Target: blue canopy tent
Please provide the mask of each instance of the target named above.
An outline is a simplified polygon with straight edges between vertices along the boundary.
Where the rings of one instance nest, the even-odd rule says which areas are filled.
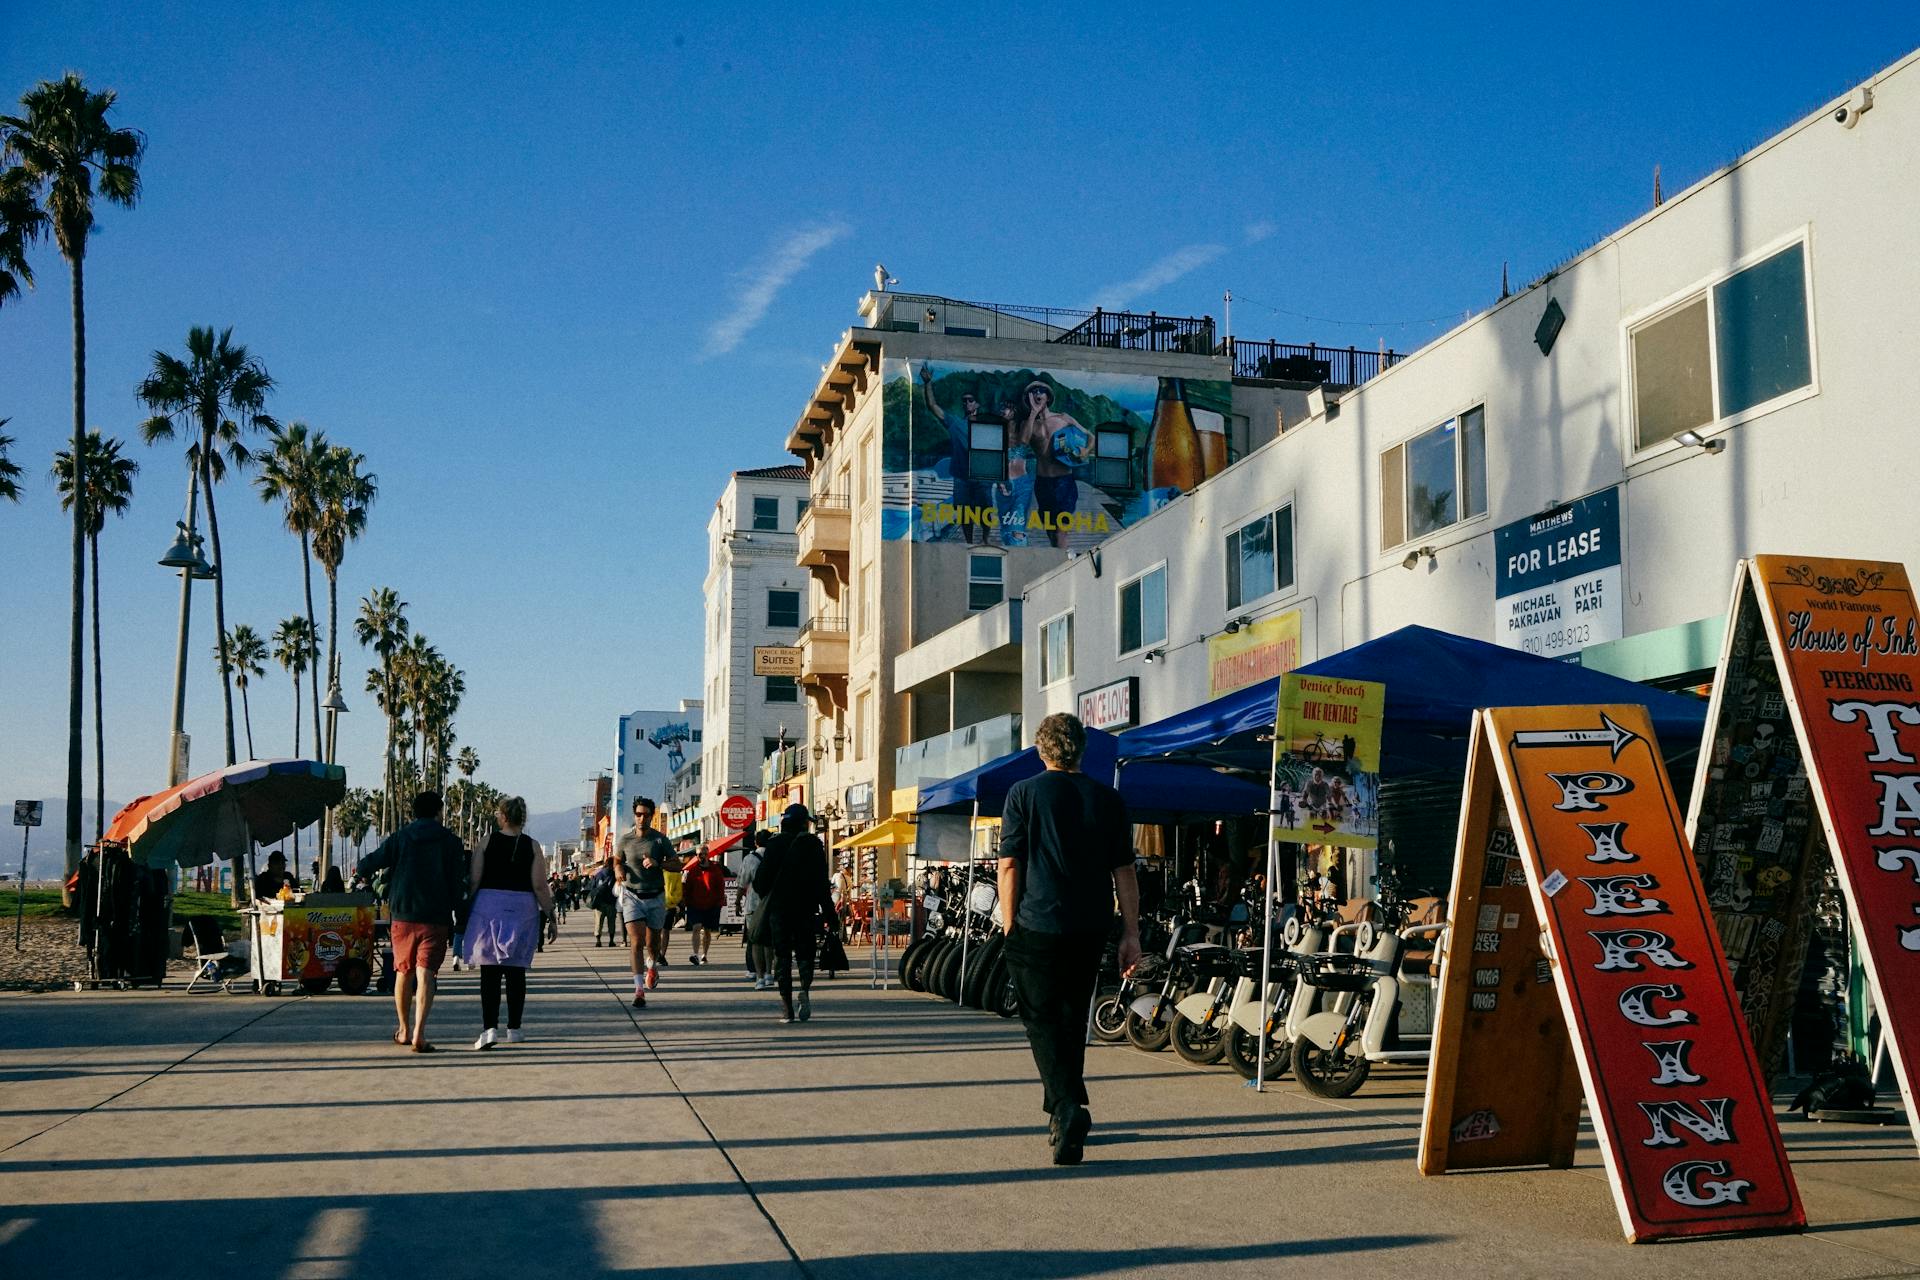
[[[1199,765],[1146,760],[1120,769],[1118,785],[1135,822],[1151,822],[1190,817],[1237,816],[1263,809],[1267,797],[1264,787]],[[967,772],[923,788],[916,811],[919,815],[973,813],[977,801],[979,816],[999,817],[1007,794],[1014,783],[1040,773],[1044,767],[1032,747],[996,759]],[[1119,737],[1099,730],[1090,730],[1082,771],[1103,782],[1114,783]]]
[[[1491,706],[1626,704],[1646,706],[1670,764],[1696,753],[1704,731],[1707,703],[1602,673],[1421,626],[1409,626],[1299,669],[1301,674],[1383,682],[1386,686],[1382,752],[1383,775],[1455,771],[1463,769],[1473,710]],[[1120,735],[1118,757],[1124,772],[1152,760],[1197,763],[1265,778],[1269,769],[1279,684],[1277,677]]]

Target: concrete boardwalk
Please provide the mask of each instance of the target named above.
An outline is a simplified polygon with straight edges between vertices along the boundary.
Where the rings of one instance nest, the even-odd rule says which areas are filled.
[[[1815,1229],[1804,1236],[1626,1246],[1591,1141],[1575,1169],[1422,1179],[1414,1169],[1419,1077],[1389,1072],[1340,1105],[1303,1096],[1290,1082],[1257,1096],[1233,1076],[1114,1046],[1091,1054],[1097,1124],[1084,1167],[1061,1170],[1047,1164],[1037,1087],[1017,1024],[870,986],[860,973],[817,984],[813,1022],[781,1027],[774,997],[746,988],[735,943],[721,944],[713,968],[687,968],[684,938],[648,1011],[632,1014],[623,954],[593,947],[581,914],[533,972],[525,1043],[478,1055],[477,979],[446,974],[432,1026],[445,1053],[414,1057],[390,1045],[390,1000],[135,993],[0,997],[0,1276],[280,1277],[498,1275],[733,1277],[1272,1276],[1283,1265],[1468,1276],[1876,1276],[1920,1273],[1920,1167],[1907,1131],[1788,1124],[1796,1171]]]

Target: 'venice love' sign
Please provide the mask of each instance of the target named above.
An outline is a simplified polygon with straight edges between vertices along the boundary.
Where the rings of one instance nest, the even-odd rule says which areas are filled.
[[[1805,1217],[1673,794],[1644,708],[1631,706],[1490,709],[1477,717],[1469,787],[1477,775],[1483,796],[1468,795],[1462,838],[1472,838],[1475,811],[1504,800],[1536,937],[1516,940],[1515,955],[1530,961],[1539,946],[1568,1037],[1541,1036],[1536,1013],[1501,1019],[1501,1001],[1474,1006],[1463,968],[1485,967],[1486,956],[1468,953],[1461,919],[1454,921],[1443,980],[1422,1147],[1423,1172],[1476,1167],[1472,1154],[1450,1155],[1477,1131],[1451,1112],[1478,1106],[1487,1082],[1456,1079],[1469,1040],[1532,1043],[1572,1056],[1601,1148],[1625,1234],[1631,1240],[1805,1227]],[[1563,1165],[1571,1149],[1576,1112],[1563,1104],[1514,1111],[1506,1128],[1517,1158]],[[1498,780],[1499,798],[1492,797],[1487,765]],[[1486,1010],[1480,1018],[1462,1016],[1462,1007]],[[1511,1132],[1515,1124],[1539,1131],[1529,1135]],[[1518,1012],[1527,1002],[1504,1000]]]
[[[1910,1120],[1920,1127],[1911,1080],[1920,1046],[1920,614],[1904,567],[1894,563],[1764,556],[1741,565],[1735,588],[1735,618],[1749,592],[1758,600],[1826,837],[1862,950]]]

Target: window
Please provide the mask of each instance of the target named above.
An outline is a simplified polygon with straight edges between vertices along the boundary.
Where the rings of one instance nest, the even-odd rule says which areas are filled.
[[[868,731],[871,721],[872,696],[869,691],[863,691],[857,697],[854,730],[854,758],[856,762],[866,759]]]
[[[1006,426],[998,422],[974,421],[969,424],[969,453],[967,467],[967,478],[978,481],[1004,481],[1007,477],[1007,456],[1005,438]]]
[[[944,329],[945,334],[949,336],[959,336],[975,338],[986,338],[988,334],[985,328],[965,326],[946,325]]]
[[[968,606],[970,611],[984,610],[1000,603],[1004,597],[1004,561],[998,555],[974,553],[969,555]]]
[[[1227,533],[1225,541],[1225,557],[1227,580],[1227,607],[1231,610],[1294,586],[1295,566],[1292,512],[1289,504]]]
[[[1635,413],[1634,445],[1637,450],[1653,447],[1686,430],[1697,429],[1766,404],[1813,383],[1811,343],[1807,306],[1805,245],[1797,243],[1738,272],[1630,331]]]
[[[1121,489],[1130,487],[1132,482],[1132,434],[1126,429],[1098,428],[1095,434],[1095,448],[1091,479],[1094,485],[1109,489]]]
[[[800,624],[800,595],[799,591],[774,589],[767,592],[767,626],[781,628],[797,628]]]
[[[1124,655],[1155,645],[1164,644],[1167,633],[1166,570],[1162,565],[1121,586],[1119,592],[1119,654]]]
[[[765,701],[769,703],[795,703],[799,702],[797,680],[790,676],[766,676],[765,681]]]
[[[1042,687],[1070,678],[1073,674],[1073,616],[1069,613],[1042,625],[1040,638]]]
[[[779,531],[779,501],[777,497],[763,496],[755,496],[752,501],[753,508],[752,527],[753,531]]]
[[[1387,549],[1486,513],[1486,450],[1483,406],[1475,407],[1385,451],[1381,456],[1382,548]]]
[[[763,760],[776,755],[779,750],[779,742],[777,738],[763,738],[763,743],[761,756]]]
[[[796,498],[795,511],[795,521],[797,526],[800,520],[804,517],[810,506],[811,499],[806,496]]]

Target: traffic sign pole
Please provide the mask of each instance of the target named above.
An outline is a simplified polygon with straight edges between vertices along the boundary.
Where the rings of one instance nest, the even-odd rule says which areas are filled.
[[[28,843],[31,827],[23,826],[23,846],[16,916],[16,952],[22,949],[25,877],[27,873]]]

